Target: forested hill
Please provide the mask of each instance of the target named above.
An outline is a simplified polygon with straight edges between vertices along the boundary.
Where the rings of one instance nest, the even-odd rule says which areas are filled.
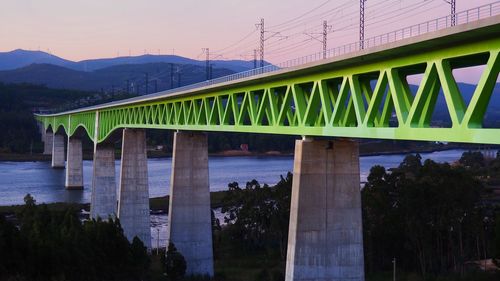
[[[88,72],[117,65],[130,64],[165,63],[170,63],[182,65],[187,64],[205,67],[205,60],[192,59],[176,55],[165,55],[145,54],[137,56],[121,56],[110,58],[91,59],[79,61],[73,61],[62,58],[50,53],[39,51],[17,49],[6,52],[0,52],[0,70],[11,70],[21,68],[33,64],[50,64],[63,67],[74,70]],[[238,60],[211,60],[211,64],[218,68],[225,68],[235,72],[239,72],[252,69],[254,65],[254,61]],[[265,62],[266,66],[269,63]]]
[[[25,84],[6,84],[0,83],[0,133],[0,152],[15,152],[17,153],[28,152],[32,150],[36,152],[41,150],[40,138],[36,122],[32,112],[42,109],[54,108],[63,105],[67,108],[82,106],[109,101],[114,98],[106,95],[102,97],[99,93],[70,90],[63,90],[51,89],[44,86]]]
[[[174,88],[199,82],[206,80],[206,67],[190,64],[174,65],[163,63],[129,64],[116,65],[89,72],[79,71],[51,64],[32,64],[18,69],[10,70],[0,71],[0,82],[9,83],[27,83],[44,85],[50,88],[61,89],[71,89],[87,91],[103,91],[108,92],[117,91],[144,94]],[[211,77],[215,78],[232,74],[234,71],[228,69],[213,67]]]

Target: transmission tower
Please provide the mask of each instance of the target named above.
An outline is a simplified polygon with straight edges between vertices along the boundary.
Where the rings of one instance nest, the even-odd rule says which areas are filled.
[[[323,54],[323,58],[324,60],[327,56],[327,40],[328,30],[331,29],[332,26],[327,24],[327,20],[323,21],[323,32],[321,33],[303,33],[313,39],[322,43]],[[322,35],[322,39],[320,39],[319,40],[318,35]]]
[[[264,22],[264,18],[260,18],[260,23],[256,24],[257,27],[260,27],[260,67],[263,67],[264,65],[264,51],[265,33]]]
[[[364,49],[364,34],[365,8],[365,4],[366,0],[360,0],[360,23],[359,30],[360,34],[359,35],[360,45],[360,49]]]
[[[257,49],[254,49],[254,55],[253,59],[254,69],[257,68]]]
[[[323,41],[322,39],[323,47],[323,59],[326,59],[327,53],[327,41],[328,27],[327,22],[325,19],[323,22]]]
[[[203,48],[202,51],[205,52],[206,56],[206,80],[210,80],[210,61],[209,48]]]
[[[451,26],[455,26],[456,24],[456,0],[443,0],[447,3],[450,4],[451,11],[450,15],[451,19]]]

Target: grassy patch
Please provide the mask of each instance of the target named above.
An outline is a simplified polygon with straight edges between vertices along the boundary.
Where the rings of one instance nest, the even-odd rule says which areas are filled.
[[[88,203],[83,204],[79,203],[71,203],[59,202],[57,203],[52,203],[46,204],[50,210],[60,211],[66,208],[70,208],[83,209],[90,212],[90,204]],[[150,209],[154,211],[163,211],[167,212],[169,205],[169,196],[167,196],[152,198],[150,200]],[[217,208],[222,207],[222,200],[224,196],[226,191],[219,191],[217,192],[211,192],[211,204],[212,208]],[[9,206],[0,206],[0,213],[6,214],[10,214],[15,213],[21,209],[25,205],[13,205]]]
[[[169,202],[169,195],[161,197],[153,198],[150,199],[150,208],[151,210],[158,211],[162,210],[163,211],[168,212]],[[211,199],[211,207],[213,208],[217,208],[222,207],[223,203],[222,204],[222,199],[224,198],[226,191],[218,191],[216,192],[212,192],[210,193]]]
[[[90,209],[90,204],[71,203],[57,202],[59,203],[55,203],[45,204],[47,206],[49,210],[54,211],[62,211],[66,209],[71,208],[80,210],[83,209],[87,211],[91,210]],[[23,205],[13,205],[9,206],[0,206],[0,213],[5,214],[10,214],[18,212],[25,206]],[[40,204],[40,205],[44,205],[44,204]]]

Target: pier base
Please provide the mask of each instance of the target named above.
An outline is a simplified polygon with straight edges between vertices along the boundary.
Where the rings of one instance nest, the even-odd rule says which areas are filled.
[[[44,144],[43,156],[44,155],[51,155],[52,153],[53,143],[53,139],[54,133],[53,135],[52,131],[47,132],[44,130],[42,130],[42,140]]]
[[[83,169],[82,146],[82,140],[77,137],[68,137],[67,148],[67,156],[65,185],[66,189],[71,190],[83,190]]]
[[[91,218],[97,219],[99,217],[102,219],[114,218],[116,213],[117,207],[116,185],[115,174],[115,153],[114,144],[96,144],[94,149],[93,166],[92,191],[91,197],[90,214]]]
[[[178,132],[174,134],[174,141],[170,195],[169,216],[169,222],[168,229],[170,240],[185,258],[187,263],[187,275],[208,275],[213,276],[214,272],[213,257],[211,216],[210,201],[207,134],[202,133]]]
[[[52,160],[51,165],[54,168],[64,168],[65,166],[65,154],[64,135],[56,133],[54,133],[53,136],[52,156]]]
[[[145,129],[123,129],[121,166],[119,188],[119,193],[117,215],[120,220],[125,235],[131,242],[136,235],[141,240],[148,249],[151,249],[151,237],[150,224],[147,162]]]
[[[286,281],[324,281],[328,280],[343,281],[364,281],[364,271],[362,225],[359,168],[359,150],[357,142],[347,140],[321,141],[307,139],[296,141],[289,234],[286,270]]]

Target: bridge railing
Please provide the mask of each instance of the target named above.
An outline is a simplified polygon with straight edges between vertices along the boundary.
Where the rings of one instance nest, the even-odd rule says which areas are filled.
[[[404,39],[447,28],[453,26],[453,16],[455,17],[455,25],[464,24],[500,14],[500,2],[496,2],[459,12],[454,15],[449,15],[432,20],[407,27],[394,31],[380,35],[364,40],[364,47],[368,48],[397,41]]]

